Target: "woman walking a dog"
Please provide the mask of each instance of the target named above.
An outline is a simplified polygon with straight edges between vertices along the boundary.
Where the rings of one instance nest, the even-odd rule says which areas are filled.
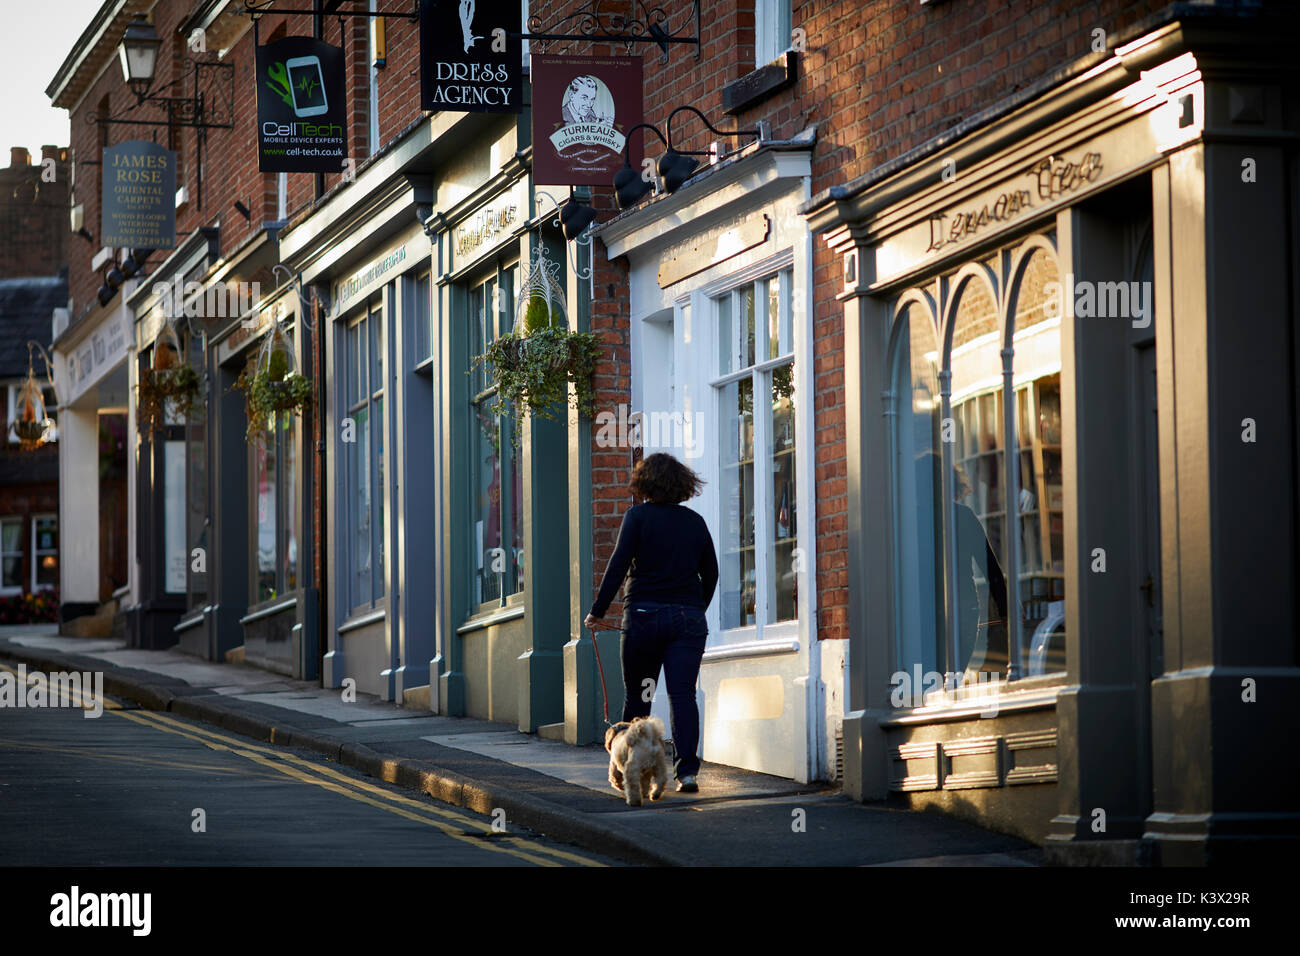
[[[672,732],[678,755],[675,771],[679,792],[697,792],[699,720],[695,689],[707,636],[706,612],[718,582],[718,565],[712,537],[702,516],[681,504],[701,491],[702,481],[694,471],[668,453],[648,455],[635,466],[631,482],[632,495],[644,501],[625,512],[617,543],[585,623],[590,629],[601,622],[620,585],[628,578],[622,623],[622,661],[625,690],[623,721],[648,716],[661,666],[664,672],[670,705]]]

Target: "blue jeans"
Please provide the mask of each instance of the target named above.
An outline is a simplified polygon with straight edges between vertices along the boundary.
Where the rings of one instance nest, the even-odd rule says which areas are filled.
[[[676,778],[697,775],[700,763],[698,751],[700,729],[695,690],[708,631],[704,611],[693,607],[653,602],[639,602],[624,609],[621,657],[625,686],[624,721],[650,715],[653,691],[644,681],[657,682],[661,667],[664,671],[670,705],[672,736],[678,755],[675,771]]]

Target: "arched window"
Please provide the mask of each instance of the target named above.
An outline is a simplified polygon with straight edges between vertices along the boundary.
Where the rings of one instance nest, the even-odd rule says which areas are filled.
[[[925,672],[940,670],[943,661],[942,516],[939,507],[942,480],[941,465],[941,399],[939,381],[939,346],[932,310],[918,297],[903,305],[897,316],[892,380],[895,399],[893,441],[895,453],[895,601],[899,622],[897,651],[901,661],[919,662]]]
[[[950,376],[948,415],[953,427],[949,480],[948,555],[952,570],[948,586],[951,643],[946,672],[987,671],[1005,672],[1007,661],[1005,625],[1007,603],[1003,551],[1005,516],[1005,439],[1003,423],[1002,365],[998,300],[986,268],[977,266],[959,273],[949,308],[950,345],[945,364]]]
[[[1025,650],[1025,676],[1065,671],[1064,493],[1062,472],[1060,319],[1063,307],[1059,268],[1048,245],[1027,243],[1016,264],[1010,299],[1011,320],[1009,332],[1012,351],[1016,420],[1018,552],[1015,557],[1020,612],[1017,639]]]
[[[889,408],[893,418],[894,596],[898,669],[911,673],[916,666],[969,683],[980,673],[1001,677],[1051,673],[1064,669],[1064,508],[1061,463],[1059,269],[1051,240],[1039,235],[927,285],[939,301],[917,287],[903,294],[895,307]]]

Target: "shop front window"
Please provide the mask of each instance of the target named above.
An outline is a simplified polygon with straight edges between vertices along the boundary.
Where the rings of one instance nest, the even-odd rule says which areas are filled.
[[[721,625],[723,629],[754,627],[761,638],[763,626],[797,618],[797,488],[792,295],[793,271],[787,269],[714,298],[718,346],[717,377],[712,383],[719,399],[719,461],[721,504],[720,539],[720,575]]]
[[[497,415],[490,410],[496,398],[496,385],[491,379],[486,365],[476,364],[470,371],[472,460],[474,576],[472,602],[475,607],[490,603],[504,604],[507,596],[523,591],[522,477],[517,452],[519,422],[514,414]],[[470,289],[467,296],[471,355],[481,355],[495,338],[513,329],[518,277],[517,266],[510,266]]]
[[[943,419],[939,381],[939,350],[934,316],[924,297],[904,304],[898,316],[893,377],[895,384],[895,474],[896,500],[895,523],[896,559],[895,600],[899,621],[899,660],[920,663],[924,672],[937,671],[943,658],[941,634],[944,604],[942,582],[942,538],[943,516],[940,508],[942,480],[941,432]]]
[[[969,681],[980,675],[1037,675],[1064,670],[1064,507],[1061,471],[1060,331],[1050,294],[1059,275],[1050,241],[1037,238],[926,286],[907,291],[896,304],[892,357],[894,512],[894,584],[897,668],[910,673],[915,666]],[[1008,442],[1005,425],[1010,408],[1015,429]],[[1008,344],[1012,372],[1010,390],[1007,383]]]
[[[23,545],[22,541],[23,517],[7,517],[0,520],[0,562],[2,562],[2,578],[0,578],[0,593],[13,594],[22,592]]]
[[[1019,596],[1027,675],[1063,672],[1066,668],[1065,645],[1064,504],[1062,461],[1060,315],[1049,291],[1060,278],[1054,257],[1042,248],[1032,248],[1020,265],[1013,306],[1013,357],[1019,480],[1017,516],[1020,536]]]
[[[252,534],[254,558],[251,569],[250,603],[254,604],[279,598],[297,589],[299,585],[298,547],[299,507],[298,487],[300,479],[297,464],[297,443],[300,426],[298,416],[292,411],[279,411],[269,416],[267,429],[261,441],[251,443],[249,449],[252,513]],[[254,354],[248,361],[257,361]]]
[[[58,519],[56,514],[39,514],[33,516],[32,542],[33,565],[31,591],[56,587],[58,583]]]
[[[188,608],[195,611],[207,604],[207,562],[210,558],[207,514],[208,506],[208,470],[206,436],[207,420],[207,403],[201,399],[194,402],[185,425],[187,484],[186,494],[188,555],[186,560],[188,587]],[[202,377],[205,350],[203,336],[193,334],[188,340],[190,363]],[[193,560],[195,548],[200,549],[204,560],[197,562]]]
[[[345,335],[344,389],[347,405],[341,442],[341,457],[345,464],[347,530],[345,540],[349,604],[354,610],[368,607],[385,595],[384,485],[385,481],[383,360],[384,352],[383,313],[381,301],[377,298],[347,327]]]

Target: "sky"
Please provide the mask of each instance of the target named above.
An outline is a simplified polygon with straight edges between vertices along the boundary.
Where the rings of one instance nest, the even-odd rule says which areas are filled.
[[[52,108],[45,92],[59,67],[104,0],[0,0],[4,21],[0,36],[0,125],[4,138],[0,143],[0,167],[9,165],[9,146],[26,146],[38,164],[42,144],[69,146],[70,130],[67,110]]]

